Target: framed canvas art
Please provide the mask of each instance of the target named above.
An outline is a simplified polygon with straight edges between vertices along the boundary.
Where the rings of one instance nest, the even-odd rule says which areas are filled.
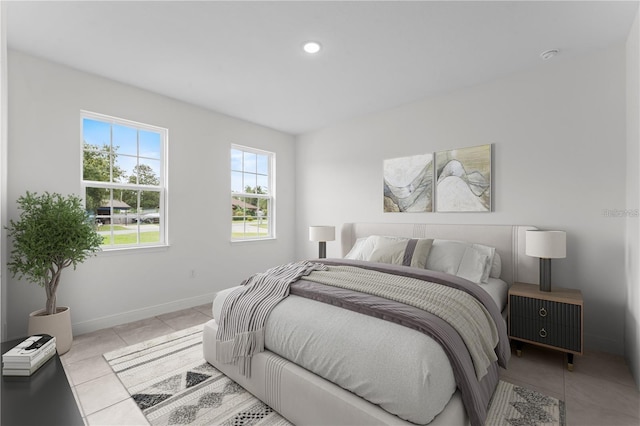
[[[384,198],[384,212],[433,212],[433,153],[383,160]]]
[[[435,201],[435,211],[440,212],[491,212],[491,174],[492,144],[471,147],[437,152],[435,160],[436,166]]]

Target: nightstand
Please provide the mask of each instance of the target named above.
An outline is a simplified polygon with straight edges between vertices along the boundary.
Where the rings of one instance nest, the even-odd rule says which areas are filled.
[[[509,337],[516,342],[516,355],[521,357],[521,350],[522,342],[533,344],[557,350],[567,353],[567,367],[569,371],[573,371],[573,354],[583,355],[583,300],[581,292],[575,289],[554,288],[549,292],[540,292],[538,284],[514,283],[509,290]]]

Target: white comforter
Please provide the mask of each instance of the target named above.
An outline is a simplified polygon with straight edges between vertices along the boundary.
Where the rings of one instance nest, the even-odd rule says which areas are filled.
[[[291,295],[276,306],[267,320],[265,334],[265,346],[269,350],[358,395],[363,398],[404,419],[419,424],[427,424],[443,409],[455,391],[456,387],[452,369],[446,355],[438,343],[424,334],[397,324],[322,303]],[[213,318],[219,318],[224,298],[236,287],[219,292],[213,304]]]

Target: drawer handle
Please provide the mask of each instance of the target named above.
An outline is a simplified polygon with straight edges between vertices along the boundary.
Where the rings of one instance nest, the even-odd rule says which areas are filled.
[[[542,317],[546,317],[547,316],[547,312],[545,308],[543,307],[541,307],[539,311],[539,315]]]
[[[547,332],[543,327],[539,332],[540,337],[545,338],[547,337]]]

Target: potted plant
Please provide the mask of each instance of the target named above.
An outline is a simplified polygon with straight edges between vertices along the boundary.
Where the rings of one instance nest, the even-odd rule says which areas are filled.
[[[30,313],[28,335],[45,333],[56,337],[57,353],[62,354],[70,349],[72,341],[70,311],[69,307],[57,307],[56,294],[60,281],[62,271],[70,265],[74,268],[98,251],[103,240],[97,232],[84,207],[81,199],[74,195],[64,196],[60,194],[46,192],[41,195],[29,192],[18,198],[17,203],[21,211],[18,221],[11,220],[7,228],[9,236],[13,242],[8,269],[14,277],[25,278],[44,287],[46,294],[46,308]]]

